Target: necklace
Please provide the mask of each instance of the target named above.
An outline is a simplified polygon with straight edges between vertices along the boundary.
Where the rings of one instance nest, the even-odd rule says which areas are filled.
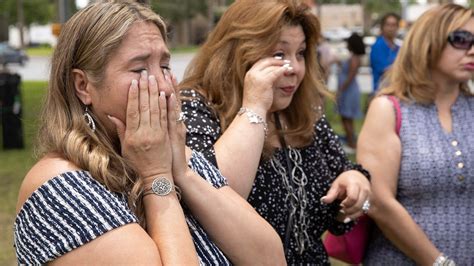
[[[296,240],[297,247],[297,251],[300,255],[304,252],[306,248],[312,245],[308,233],[309,223],[309,219],[306,215],[305,211],[308,204],[307,193],[306,195],[305,187],[308,182],[308,179],[302,167],[302,157],[300,151],[286,146],[286,142],[283,135],[280,133],[280,140],[282,144],[287,165],[286,169],[274,155],[270,161],[272,167],[282,178],[283,185],[287,191],[285,201],[289,206],[289,214],[285,243],[285,249],[289,249],[288,248],[290,234],[291,232]],[[281,130],[281,125],[277,114],[275,112],[275,120],[277,128]],[[292,222],[296,219],[296,223]]]

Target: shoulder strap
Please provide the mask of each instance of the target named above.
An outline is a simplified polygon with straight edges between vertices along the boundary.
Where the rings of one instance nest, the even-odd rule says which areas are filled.
[[[396,125],[395,130],[398,136],[399,135],[400,135],[401,122],[402,116],[398,99],[394,96],[393,95],[389,95],[388,98],[392,103],[394,107],[396,115]]]

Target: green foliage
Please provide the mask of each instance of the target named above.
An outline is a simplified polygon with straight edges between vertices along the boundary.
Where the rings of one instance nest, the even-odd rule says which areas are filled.
[[[53,20],[54,16],[54,6],[55,0],[23,0],[23,7],[24,13],[25,25],[29,25],[33,23],[45,24]],[[17,0],[0,0],[0,16],[6,17],[9,25],[17,24]]]
[[[366,9],[370,14],[374,14],[377,16],[375,17],[380,17],[384,15],[385,13],[390,12],[394,12],[400,14],[401,12],[401,6],[400,1],[393,1],[395,0],[389,1],[368,0],[366,0]]]
[[[206,0],[155,0],[150,2],[153,10],[171,22],[178,22],[187,19],[192,19],[195,15],[200,14],[206,15],[207,9],[207,5]]]

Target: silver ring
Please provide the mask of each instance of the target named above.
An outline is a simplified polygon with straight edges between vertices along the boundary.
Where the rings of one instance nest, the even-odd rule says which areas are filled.
[[[368,213],[371,205],[370,204],[369,200],[368,199],[364,201],[362,208],[363,213],[366,214]]]
[[[178,123],[185,121],[186,118],[184,112],[180,112],[179,115],[178,119],[175,121]]]

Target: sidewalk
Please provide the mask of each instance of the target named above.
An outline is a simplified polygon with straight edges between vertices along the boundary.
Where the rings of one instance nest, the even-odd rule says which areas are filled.
[[[10,71],[21,75],[23,81],[46,81],[49,79],[50,59],[49,57],[40,57],[30,57],[29,61],[23,67],[16,65],[9,66]],[[171,62],[172,72],[176,75],[178,82],[182,80],[186,68],[194,56],[194,53],[173,53],[171,57]],[[372,88],[372,77],[370,68],[366,67],[361,67],[358,74],[357,79],[362,92],[365,93],[371,92]],[[338,68],[334,67],[331,70],[332,72],[329,78],[328,87],[331,91],[335,91],[337,87],[337,78],[335,73]]]

